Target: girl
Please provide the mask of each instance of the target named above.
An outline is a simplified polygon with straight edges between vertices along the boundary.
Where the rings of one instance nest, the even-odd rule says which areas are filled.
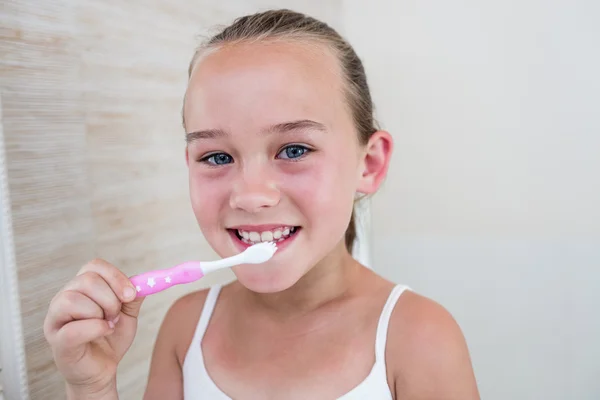
[[[375,193],[385,177],[392,151],[392,136],[374,126],[371,98],[362,64],[350,45],[326,24],[298,13],[280,9],[240,18],[198,49],[191,63],[183,111],[192,208],[205,238],[220,256],[227,257],[243,251],[250,243],[283,238],[274,257],[265,264],[234,267],[236,282],[187,295],[176,302],[167,313],[155,344],[145,399],[406,399],[479,399],[465,339],[452,317],[438,304],[381,277],[352,259],[351,252],[355,233],[353,211],[355,196]],[[44,327],[58,368],[65,377],[69,399],[116,399],[116,367],[133,341],[142,298],[138,298],[126,275],[103,260],[91,261],[52,301]]]

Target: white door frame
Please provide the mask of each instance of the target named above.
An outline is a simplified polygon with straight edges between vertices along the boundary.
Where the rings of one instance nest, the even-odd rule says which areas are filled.
[[[1,92],[0,95],[0,399],[4,398],[12,400],[29,400],[29,395],[23,336],[19,291],[15,258],[10,201],[8,185],[2,111]]]
[[[353,257],[366,267],[371,268],[370,244],[371,230],[371,216],[370,199],[366,198],[358,202],[355,207],[356,217],[356,238],[353,249]]]

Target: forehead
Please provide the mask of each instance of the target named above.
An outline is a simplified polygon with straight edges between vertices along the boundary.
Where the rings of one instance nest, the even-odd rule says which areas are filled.
[[[187,131],[211,128],[234,130],[280,123],[287,120],[310,119],[318,121],[332,129],[344,119],[349,119],[343,96],[343,88],[340,67],[335,55],[325,45],[290,41],[243,43],[227,45],[203,56],[193,70],[186,94],[184,113]]]

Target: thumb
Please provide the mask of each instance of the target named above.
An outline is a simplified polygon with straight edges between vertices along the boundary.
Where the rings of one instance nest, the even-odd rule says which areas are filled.
[[[137,318],[139,314],[142,304],[145,298],[146,297],[135,297],[134,299],[128,302],[125,302],[122,304],[121,311],[125,314],[134,318]]]

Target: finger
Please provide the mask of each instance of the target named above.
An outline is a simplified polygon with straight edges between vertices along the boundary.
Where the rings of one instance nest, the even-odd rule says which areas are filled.
[[[64,325],[74,320],[97,319],[104,319],[104,312],[101,306],[84,294],[78,291],[68,290],[64,290],[51,302],[47,316],[47,320],[48,326],[44,328],[51,334],[55,333]]]
[[[65,287],[65,291],[76,291],[85,295],[100,306],[104,313],[104,318],[108,320],[112,320],[118,316],[121,306],[121,301],[114,292],[107,282],[98,274],[94,272],[87,272],[77,276],[68,283]]]
[[[82,346],[88,343],[110,334],[114,331],[114,325],[108,321],[101,319],[88,319],[73,321],[65,325],[56,333],[54,346],[56,351],[67,357],[71,356],[76,358],[80,357],[80,352],[84,350]]]
[[[142,304],[145,298],[146,297],[138,297],[134,299],[134,300],[127,303],[123,303],[121,309],[123,313],[132,317],[137,318],[139,314]]]
[[[113,265],[102,259],[96,259],[85,265],[79,272],[78,275],[84,274],[88,272],[94,272],[102,277],[108,284],[121,301],[126,302],[133,300],[137,293],[134,286],[125,274]]]

